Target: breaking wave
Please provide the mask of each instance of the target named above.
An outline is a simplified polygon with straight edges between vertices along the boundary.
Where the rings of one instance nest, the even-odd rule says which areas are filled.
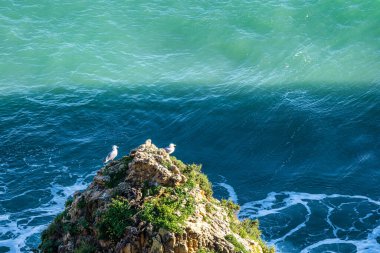
[[[334,252],[338,246],[342,252],[380,252],[380,245],[378,241],[380,238],[380,201],[375,200],[364,196],[354,195],[354,196],[335,194],[328,195],[324,194],[314,194],[295,192],[270,192],[265,199],[248,202],[242,205],[239,215],[240,218],[248,218],[259,219],[265,238],[270,244],[274,244],[280,252]]]
[[[84,189],[86,186],[83,181],[79,180],[73,185],[68,187],[64,187],[56,184],[52,184],[49,190],[53,197],[49,202],[37,208],[32,208],[20,211],[21,212],[14,212],[4,215],[0,215],[0,248],[5,248],[7,252],[15,253],[24,252],[30,252],[31,250],[28,245],[33,241],[38,243],[40,234],[47,226],[48,221],[55,217],[58,213],[62,212],[65,205],[65,202],[69,196],[72,196],[74,192]],[[31,243],[35,245],[37,243]]]

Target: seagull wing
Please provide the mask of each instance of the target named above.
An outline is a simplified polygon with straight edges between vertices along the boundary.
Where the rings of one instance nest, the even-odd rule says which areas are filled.
[[[114,150],[108,155],[109,159],[110,160],[116,159],[114,158],[116,157],[118,153],[117,149]]]
[[[111,160],[113,160],[112,155],[113,157],[113,152],[115,151],[111,151],[103,161],[105,163],[106,163]]]
[[[174,147],[168,147],[164,148],[167,153],[170,154],[174,152]]]

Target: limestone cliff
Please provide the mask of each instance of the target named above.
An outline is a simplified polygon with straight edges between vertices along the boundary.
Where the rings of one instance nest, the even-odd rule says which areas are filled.
[[[274,252],[274,249],[267,247],[260,238],[257,221],[248,220],[240,221],[235,217],[239,207],[230,201],[213,199],[211,186],[205,175],[200,172],[200,166],[194,165],[185,165],[174,157],[167,154],[163,149],[159,149],[148,140],[146,143],[131,151],[129,155],[107,165],[99,171],[87,189],[74,195],[73,199],[68,201],[64,212],[59,215],[42,234],[42,241],[39,247],[40,252],[71,252],[80,253],[103,252],[132,253],[144,252],[151,253],[193,253],[220,252],[224,253],[241,252]]]

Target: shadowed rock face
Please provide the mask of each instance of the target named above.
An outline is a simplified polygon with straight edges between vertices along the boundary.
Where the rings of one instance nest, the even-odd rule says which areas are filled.
[[[93,181],[85,191],[76,193],[72,201],[68,201],[64,212],[58,216],[42,234],[42,242],[39,247],[41,252],[71,252],[80,253],[103,252],[132,253],[144,252],[159,253],[234,252],[273,252],[273,249],[268,249],[262,241],[255,222],[246,221],[244,226],[236,217],[237,206],[232,203],[225,201],[221,202],[213,198],[210,185],[206,177],[200,171],[200,166],[186,165],[174,157],[170,157],[163,149],[158,149],[149,139],[146,143],[131,151],[130,155],[113,162],[99,170]]]

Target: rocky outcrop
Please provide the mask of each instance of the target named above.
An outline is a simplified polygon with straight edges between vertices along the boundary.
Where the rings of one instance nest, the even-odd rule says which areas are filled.
[[[236,217],[238,206],[229,201],[220,201],[213,198],[211,186],[205,175],[200,172],[200,166],[194,165],[185,165],[174,157],[167,154],[164,149],[158,149],[149,139],[146,143],[131,151],[129,155],[107,165],[98,172],[93,181],[85,191],[76,193],[73,198],[66,203],[65,211],[58,216],[42,234],[42,241],[39,247],[41,252],[71,252],[80,253],[103,252],[132,253],[144,252],[149,253],[191,253],[220,252],[224,253],[241,252],[275,252],[267,247],[260,238],[257,221],[245,220],[240,222]]]

